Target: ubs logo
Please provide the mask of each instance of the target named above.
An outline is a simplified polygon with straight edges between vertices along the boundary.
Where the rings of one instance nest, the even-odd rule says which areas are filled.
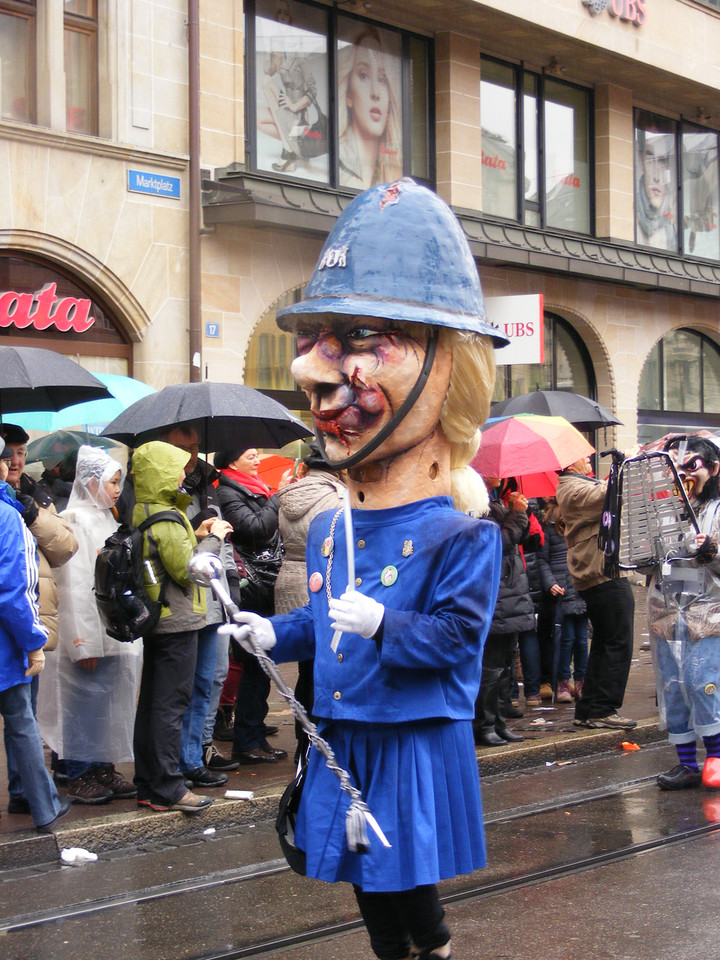
[[[616,17],[623,21],[632,23],[636,26],[640,26],[646,22],[646,0],[582,0],[583,5],[587,7],[593,16],[600,14],[606,9],[611,16]]]

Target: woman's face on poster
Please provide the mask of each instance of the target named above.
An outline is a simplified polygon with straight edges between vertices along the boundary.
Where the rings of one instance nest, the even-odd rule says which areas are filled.
[[[670,179],[670,156],[667,149],[665,136],[654,138],[646,134],[645,141],[641,154],[641,162],[644,179],[644,187],[649,202],[654,209],[660,209],[664,203]]]
[[[353,128],[365,139],[378,139],[383,136],[387,123],[390,99],[389,92],[389,82],[384,63],[384,57],[377,44],[370,38],[364,38],[356,45],[353,65],[348,81],[346,100],[347,107],[351,114]]]
[[[388,423],[407,397],[423,366],[430,327],[419,324],[402,324],[386,319],[344,316],[332,318],[304,318],[296,330],[298,355],[292,364],[291,371],[298,384],[307,394],[317,429],[324,434],[328,455],[334,462],[340,462],[360,450]],[[450,353],[439,345],[427,384],[412,409],[371,458],[380,459],[408,450],[430,435],[437,425],[448,388],[452,360]]]

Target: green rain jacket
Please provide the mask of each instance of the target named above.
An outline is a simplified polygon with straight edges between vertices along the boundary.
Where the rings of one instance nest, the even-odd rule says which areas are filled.
[[[188,562],[195,551],[208,551],[219,555],[221,542],[216,536],[207,536],[199,544],[185,512],[192,498],[178,488],[179,477],[189,458],[188,453],[162,441],[152,441],[142,445],[134,452],[132,463],[136,500],[132,515],[132,524],[137,525],[147,517],[160,511],[176,510],[182,519],[184,526],[171,521],[159,521],[143,533],[143,559],[149,562],[154,574],[154,584],[145,563],[145,587],[150,598],[157,599],[166,573],[169,577],[160,619],[153,632],[162,634],[186,632],[202,629],[206,623],[206,599],[205,590],[192,583],[187,572]]]

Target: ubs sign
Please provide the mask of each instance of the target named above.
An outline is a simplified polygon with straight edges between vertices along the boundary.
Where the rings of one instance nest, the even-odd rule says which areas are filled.
[[[647,0],[582,0],[583,5],[587,6],[592,15],[601,14],[605,9],[612,16],[625,22],[629,22],[638,27],[644,24],[646,20],[646,6]]]

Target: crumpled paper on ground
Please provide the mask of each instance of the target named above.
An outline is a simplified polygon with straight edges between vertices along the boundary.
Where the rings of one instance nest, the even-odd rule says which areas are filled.
[[[74,848],[66,848],[61,851],[60,857],[63,862],[72,865],[80,865],[87,862],[97,861],[98,857],[97,854],[82,848],[72,847]]]

